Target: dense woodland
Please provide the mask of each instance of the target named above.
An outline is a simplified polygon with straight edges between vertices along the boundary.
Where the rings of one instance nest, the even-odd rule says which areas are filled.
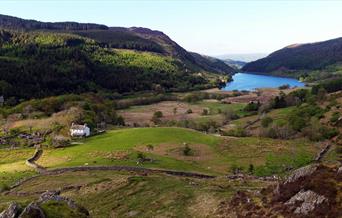
[[[139,91],[152,90],[159,92],[193,90],[215,87],[221,84],[221,79],[228,78],[233,70],[221,61],[196,54],[196,56],[186,51],[161,32],[142,28],[109,28],[103,25],[91,24],[80,24],[71,22],[59,23],[46,23],[0,15],[0,46],[0,95],[4,96],[8,104],[16,104],[20,100],[72,93],[97,92],[114,92],[123,93]]]

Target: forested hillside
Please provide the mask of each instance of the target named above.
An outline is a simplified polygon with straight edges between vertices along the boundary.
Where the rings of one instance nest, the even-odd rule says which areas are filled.
[[[304,71],[325,70],[334,66],[334,68],[342,63],[342,38],[339,38],[330,40],[316,43],[304,44],[297,44],[289,46],[274,52],[265,58],[260,59],[256,61],[248,63],[242,68],[244,71],[255,72],[269,73],[280,72],[284,72],[291,73],[291,71],[294,76],[299,74],[293,71]]]
[[[167,91],[177,91],[201,89],[217,86],[222,76],[228,76],[234,70],[221,61],[190,53],[185,50],[163,33],[143,28],[109,28],[103,25],[91,24],[82,24],[70,22],[58,23],[46,23],[0,15],[0,95],[4,95],[6,99],[13,97],[16,101],[23,99],[37,98],[68,93],[79,93],[93,91],[127,92],[148,90]]]

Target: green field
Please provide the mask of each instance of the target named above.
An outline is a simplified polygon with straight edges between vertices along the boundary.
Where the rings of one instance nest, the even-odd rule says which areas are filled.
[[[305,164],[312,158],[319,149],[319,146],[314,146],[305,140],[280,140],[254,137],[238,138],[222,137],[206,134],[192,130],[179,128],[132,128],[128,129],[113,130],[101,135],[95,136],[84,140],[67,148],[53,149],[44,149],[44,154],[38,162],[41,165],[50,168],[56,168],[72,166],[95,165],[119,165],[136,166],[198,172],[217,175],[231,173],[231,168],[237,166],[246,171],[251,163],[257,169],[264,167],[271,168],[266,171],[265,170],[259,175],[269,175],[275,173],[281,173],[285,165],[295,168]],[[32,170],[24,164],[24,160],[32,155],[34,151],[33,149],[18,149],[14,150],[0,150],[1,163],[0,168],[4,175],[8,175],[12,178],[16,176],[16,173],[20,174]],[[141,152],[145,155],[144,156],[154,160],[137,164],[137,154]],[[185,156],[182,151],[184,147],[183,143],[187,143],[192,150],[191,156]],[[147,145],[151,145],[155,148],[151,151],[147,150]],[[279,161],[274,161],[274,156],[279,157]]]

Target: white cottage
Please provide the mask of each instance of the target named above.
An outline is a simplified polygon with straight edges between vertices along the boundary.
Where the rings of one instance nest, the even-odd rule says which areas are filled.
[[[72,137],[86,137],[90,135],[90,128],[86,125],[88,124],[80,125],[79,125],[72,123],[72,125],[70,129],[70,133]]]

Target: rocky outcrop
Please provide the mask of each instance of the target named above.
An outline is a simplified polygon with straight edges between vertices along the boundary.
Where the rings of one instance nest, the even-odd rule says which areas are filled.
[[[89,213],[87,209],[77,204],[76,202],[69,198],[62,196],[60,196],[60,191],[47,191],[42,194],[41,195],[38,200],[37,203],[42,204],[48,201],[52,201],[63,202],[67,204],[69,208],[74,209],[83,214],[87,216],[89,216]]]
[[[10,206],[4,211],[0,214],[0,218],[43,218],[47,217],[43,210],[42,210],[41,206],[48,202],[52,201],[64,203],[68,206],[70,210],[75,211],[77,212],[75,214],[81,215],[76,217],[86,217],[90,216],[88,210],[81,206],[80,206],[75,202],[71,199],[63,196],[60,196],[60,192],[56,191],[47,191],[42,194],[41,195],[37,201],[32,202],[24,208],[24,210],[20,213],[21,210],[18,204],[14,202],[10,204]]]
[[[322,204],[327,203],[328,199],[323,196],[316,193],[310,190],[306,191],[302,190],[288,200],[285,204],[286,205],[295,207],[294,213],[296,214],[307,215],[314,210],[319,207],[322,207]]]
[[[1,213],[0,214],[0,218],[15,218],[19,215],[20,211],[20,207],[16,202],[12,202],[6,210],[5,210]]]
[[[240,192],[235,195],[231,201],[221,203],[219,210],[219,217],[280,217],[303,218],[324,217],[329,218],[342,217],[342,207],[341,203],[342,189],[342,178],[337,167],[330,167],[320,164],[314,164],[296,170],[283,181],[276,185],[272,185],[264,189],[260,193],[252,192]]]
[[[33,202],[27,206],[19,216],[18,218],[44,218],[46,217],[43,211],[39,206],[37,203]]]

